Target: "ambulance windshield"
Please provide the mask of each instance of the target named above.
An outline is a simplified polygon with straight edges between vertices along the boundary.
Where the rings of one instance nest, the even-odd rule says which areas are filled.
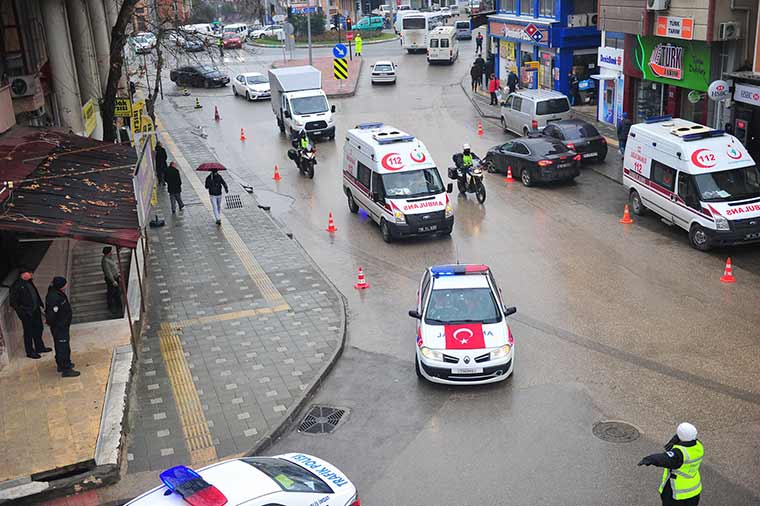
[[[391,198],[397,198],[401,197],[406,198],[420,197],[442,193],[444,190],[443,183],[436,168],[427,168],[423,169],[383,174],[382,179],[386,197]]]
[[[760,172],[756,166],[750,166],[741,168],[696,175],[695,178],[702,202],[714,202],[729,201],[760,197]]]

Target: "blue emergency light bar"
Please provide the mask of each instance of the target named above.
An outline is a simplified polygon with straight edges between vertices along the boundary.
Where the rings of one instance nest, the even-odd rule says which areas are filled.
[[[434,277],[473,274],[486,274],[489,270],[488,266],[481,264],[476,264],[466,265],[459,264],[455,265],[447,265],[431,266],[431,272]]]
[[[361,123],[356,126],[357,129],[370,129],[379,128],[383,126],[383,122],[369,122],[365,123]]]
[[[654,116],[646,118],[645,118],[644,122],[648,124],[649,124],[668,121],[672,120],[672,116],[670,115],[662,115],[660,116]]]
[[[168,469],[160,473],[160,479],[168,489],[168,493],[176,493],[182,497],[185,502],[193,506],[223,506],[228,502],[227,498],[215,487],[207,482],[195,471],[185,466],[180,465]]]
[[[395,143],[398,142],[410,142],[415,140],[415,137],[411,135],[404,135],[402,136],[398,136],[389,138],[381,139],[377,139],[378,144],[382,145]]]
[[[709,137],[717,137],[723,135],[725,132],[722,130],[710,130],[710,131],[688,134],[681,137],[685,141],[690,141],[697,140]]]

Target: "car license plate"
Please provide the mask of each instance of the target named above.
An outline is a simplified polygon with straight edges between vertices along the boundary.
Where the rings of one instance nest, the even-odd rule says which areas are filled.
[[[429,225],[431,226],[427,226],[419,227],[419,232],[428,232],[437,230],[437,225]]]
[[[744,236],[744,240],[749,240],[760,239],[760,232],[756,233],[753,233],[747,234]]]
[[[595,156],[597,156],[598,153],[596,152],[591,152],[589,153],[585,153],[583,154],[583,158],[587,158]]]
[[[571,166],[573,164],[569,163],[558,164],[558,168],[566,168]]]
[[[470,374],[482,374],[483,372],[483,368],[452,368],[452,374],[463,374],[461,375]]]

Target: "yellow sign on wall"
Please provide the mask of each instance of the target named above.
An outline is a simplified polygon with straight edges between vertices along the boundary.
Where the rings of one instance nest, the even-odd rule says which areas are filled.
[[[144,100],[140,100],[132,104],[131,125],[132,130],[133,134],[141,131],[141,123],[144,105]]]
[[[528,61],[523,63],[524,68],[528,69],[529,70],[538,70],[539,68],[539,62],[537,61]]]
[[[97,124],[96,109],[94,99],[90,99],[82,108],[82,114],[84,122],[85,136],[90,136],[96,128]]]
[[[114,116],[119,117],[130,117],[132,112],[130,98],[125,98],[117,97],[115,103]]]
[[[149,134],[155,132],[155,126],[152,120],[149,115],[145,115],[141,117],[141,132]],[[150,135],[150,139],[152,148],[155,149],[156,141],[156,135]]]

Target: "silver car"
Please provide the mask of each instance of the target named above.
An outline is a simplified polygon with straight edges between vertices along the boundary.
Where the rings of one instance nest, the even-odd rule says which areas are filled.
[[[397,65],[390,61],[379,61],[370,67],[371,69],[371,83],[396,83],[397,75],[396,68],[397,70]]]
[[[270,85],[266,76],[260,73],[252,72],[238,74],[232,81],[233,94],[243,96],[248,100],[262,100],[271,98]]]

